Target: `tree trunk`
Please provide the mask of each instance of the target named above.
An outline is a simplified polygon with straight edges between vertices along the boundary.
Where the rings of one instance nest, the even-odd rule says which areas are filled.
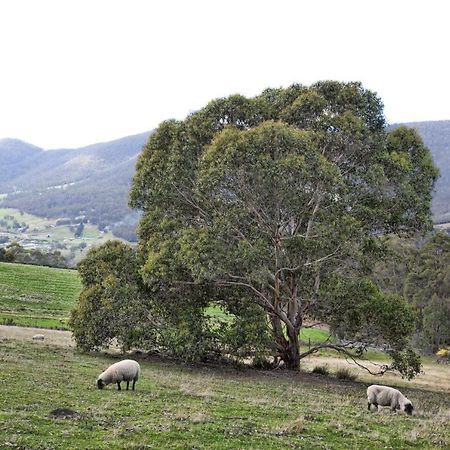
[[[298,330],[295,329],[290,332],[288,328],[288,345],[285,352],[285,356],[282,358],[286,367],[291,370],[300,370],[300,347],[298,335]]]
[[[278,355],[284,363],[285,367],[291,370],[299,370],[300,362],[300,348],[298,336],[299,330],[293,328],[290,332],[288,327],[287,338],[286,338],[280,318],[274,314],[269,316],[272,328],[272,332],[274,336],[277,349]]]

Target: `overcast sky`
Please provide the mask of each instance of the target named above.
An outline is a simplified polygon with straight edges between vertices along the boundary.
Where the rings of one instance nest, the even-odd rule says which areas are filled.
[[[223,1],[171,0],[0,0],[0,138],[9,137],[21,139],[44,148],[72,148],[109,140],[153,129],[163,120],[170,118],[182,119],[191,111],[200,108],[213,98],[239,93],[253,97],[267,87],[285,87],[295,82],[307,85],[319,80],[361,81],[365,87],[377,92],[384,102],[386,117],[390,123],[429,120],[450,120],[450,3],[445,0],[408,1],[398,0],[348,0],[274,1],[229,0]]]

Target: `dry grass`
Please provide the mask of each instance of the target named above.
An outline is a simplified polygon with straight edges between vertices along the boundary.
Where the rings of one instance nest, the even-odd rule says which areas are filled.
[[[372,375],[349,360],[337,357],[320,355],[306,358],[301,361],[302,369],[310,371],[315,367],[319,365],[327,365],[331,372],[345,368],[350,368],[357,375],[358,379],[366,383],[374,383],[410,387],[421,389],[450,393],[450,365],[425,362],[421,374],[411,381],[404,379],[399,375],[394,373],[386,373],[381,377]],[[374,364],[366,363],[371,370],[376,371],[378,367]]]

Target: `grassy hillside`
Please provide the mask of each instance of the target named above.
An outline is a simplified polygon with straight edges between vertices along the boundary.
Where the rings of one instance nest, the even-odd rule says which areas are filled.
[[[81,283],[77,272],[73,270],[67,270],[27,265],[4,263],[0,263],[0,323],[51,328],[67,328],[67,319],[81,288]]]
[[[450,448],[450,397],[440,392],[418,390],[412,385],[401,390],[416,404],[415,414],[411,417],[384,409],[379,412],[368,412],[365,394],[367,383],[349,382],[303,373],[240,371],[209,366],[199,367],[185,367],[158,360],[141,360],[141,378],[136,385],[136,391],[118,391],[110,385],[102,391],[96,388],[95,381],[100,372],[115,360],[112,356],[82,355],[69,348],[9,339],[0,345],[0,359],[2,363],[0,399],[0,441],[5,448],[40,449],[163,449],[361,449]],[[79,414],[72,418],[54,418],[50,413],[58,408],[67,408]]]

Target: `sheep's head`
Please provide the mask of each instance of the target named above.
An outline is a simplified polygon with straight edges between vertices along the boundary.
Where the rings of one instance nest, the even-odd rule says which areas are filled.
[[[97,381],[97,385],[98,389],[103,389],[106,384],[100,377]]]
[[[405,403],[404,410],[407,415],[412,415],[413,409],[414,409],[412,404],[411,403],[407,403],[406,405]]]

